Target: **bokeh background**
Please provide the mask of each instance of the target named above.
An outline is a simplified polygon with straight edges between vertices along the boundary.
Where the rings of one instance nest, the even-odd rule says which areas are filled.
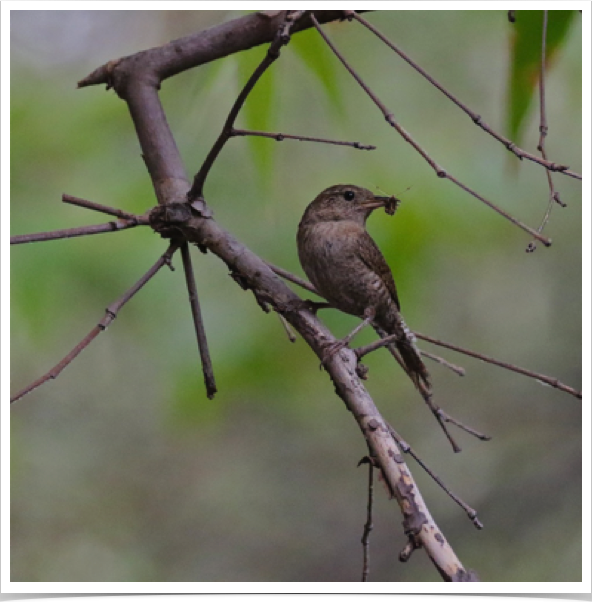
[[[290,344],[276,315],[264,314],[215,256],[194,252],[195,270],[219,392],[213,401],[206,399],[182,271],[163,270],[123,309],[115,322],[58,378],[11,407],[12,581],[359,581],[368,470],[355,466],[366,451],[362,436],[303,340]],[[403,203],[395,218],[376,212],[368,226],[393,268],[405,318],[413,329],[581,386],[581,183],[558,175],[554,179],[567,208],[555,208],[546,231],[554,245],[526,254],[529,236],[447,181],[440,181],[422,159],[398,137],[351,78],[310,32],[298,34],[256,89],[237,125],[260,124],[280,132],[358,141],[379,147],[372,152],[292,141],[232,139],[213,169],[204,191],[217,220],[262,257],[302,276],[295,245],[296,226],[307,203],[330,184],[350,182],[402,196]],[[464,379],[431,364],[437,399],[449,412],[494,437],[486,444],[459,433],[464,452],[453,455],[444,435],[385,350],[368,357],[370,391],[384,415],[449,486],[478,511],[486,529],[478,532],[464,514],[411,460],[410,465],[435,518],[464,564],[486,581],[581,581],[581,402],[528,378],[425,344],[425,348],[467,368]],[[101,86],[76,91],[76,82],[102,63],[235,18],[241,13],[222,11],[15,11],[11,12],[11,234],[19,234],[103,222],[102,216],[59,202],[63,192],[139,213],[156,204],[125,104]],[[102,318],[104,308],[142,275],[166,247],[147,227],[123,232],[19,246],[11,250],[11,373],[13,393],[50,368]],[[527,223],[537,227],[547,205],[546,173],[537,165],[519,162],[361,26],[338,22],[325,29],[404,126],[452,174]],[[503,11],[379,11],[367,17],[496,129],[505,131],[512,26]],[[166,80],[161,95],[190,177],[195,172],[218,133],[236,94],[265,49],[257,48]],[[548,75],[549,156],[581,171],[581,29],[578,15]],[[377,485],[371,581],[440,581],[439,576],[421,551],[405,565],[396,559],[405,542],[398,508]],[[341,337],[357,323],[354,318],[326,310],[320,317]],[[523,146],[535,151],[538,122],[534,105],[524,129]],[[369,342],[374,336],[367,331],[356,342]]]

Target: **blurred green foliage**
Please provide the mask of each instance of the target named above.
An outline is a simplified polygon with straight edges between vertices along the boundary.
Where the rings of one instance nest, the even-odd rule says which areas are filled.
[[[366,471],[355,467],[366,451],[362,436],[303,340],[290,344],[276,315],[262,313],[250,292],[239,289],[217,257],[194,251],[195,271],[219,392],[213,402],[206,399],[179,258],[174,272],[164,269],[123,309],[115,322],[59,377],[12,407],[11,578],[16,581],[357,581],[361,572],[361,537],[365,515]],[[307,203],[326,186],[347,181],[403,197],[395,218],[375,213],[368,226],[393,269],[406,320],[413,329],[555,377],[575,387],[581,386],[581,183],[555,174],[566,209],[555,208],[546,230],[554,245],[526,255],[527,235],[450,183],[438,179],[424,161],[390,129],[368,98],[319,43],[313,32],[297,34],[251,95],[236,125],[376,144],[375,152],[288,141],[231,139],[213,168],[204,190],[218,222],[265,259],[301,275],[295,244],[296,226]],[[469,358],[430,348],[468,370],[463,380],[432,364],[437,399],[449,412],[494,437],[487,445],[460,435],[464,452],[454,456],[433,418],[385,351],[370,355],[368,387],[384,415],[452,489],[478,510],[486,530],[477,533],[464,515],[414,464],[410,464],[433,514],[464,564],[486,581],[579,581],[581,577],[581,403],[557,391]],[[59,203],[63,192],[141,213],[156,203],[126,106],[114,94],[95,87],[77,91],[74,83],[105,61],[232,19],[236,14],[214,11],[13,11],[11,71],[11,233],[17,234],[102,222],[101,215]],[[99,321],[106,306],[136,281],[166,248],[151,230],[137,230],[14,247],[11,253],[11,360],[13,392],[46,371]],[[362,27],[354,23],[332,23],[325,30],[416,139],[453,175],[531,225],[539,225],[549,194],[543,169],[512,157]],[[511,28],[503,11],[380,11],[367,17],[494,127],[505,122]],[[249,72],[265,51],[259,47],[164,81],[162,99],[190,178],[205,158]],[[581,29],[577,15],[548,74],[549,156],[581,171]],[[426,556],[419,552],[404,566],[395,559],[405,543],[399,510],[377,487],[371,581],[440,581]],[[339,337],[358,322],[332,310],[319,315]],[[532,151],[538,138],[535,120],[524,124],[524,146]],[[503,168],[509,160],[521,166],[514,174]],[[369,342],[373,334],[364,331],[356,342]]]

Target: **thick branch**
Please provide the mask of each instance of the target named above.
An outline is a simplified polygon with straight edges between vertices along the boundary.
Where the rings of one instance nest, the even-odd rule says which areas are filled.
[[[151,216],[153,227],[159,213],[174,212],[177,220],[171,226],[188,241],[194,243],[220,257],[246,288],[254,292],[258,301],[274,308],[296,329],[320,359],[327,345],[335,342],[335,338],[307,307],[261,259],[222,228],[204,210],[206,204],[192,203],[190,207],[185,201],[189,187],[178,150],[164,114],[158,95],[159,76],[173,74],[192,65],[179,59],[174,69],[155,69],[155,65],[168,65],[166,58],[160,63],[157,48],[148,57],[137,55],[122,68],[120,63],[104,77],[114,84],[118,93],[128,104],[138,135],[146,165],[152,179],[160,205]],[[335,389],[355,418],[382,470],[386,480],[404,515],[406,531],[420,542],[445,580],[452,581],[474,580],[471,574],[465,570],[433,520],[390,434],[389,429],[357,375],[357,358],[353,351],[344,349],[326,361],[326,368],[334,384]],[[170,47],[162,51],[163,57],[170,56]],[[183,57],[183,48],[179,47],[178,55]],[[283,14],[277,24],[285,23]],[[80,84],[101,83],[95,80]]]
[[[145,51],[106,63],[78,82],[78,87],[83,87],[100,84],[112,85],[113,74],[119,70],[135,72],[142,70],[146,74],[152,74],[160,81],[186,70],[272,41],[284,19],[286,11],[264,11],[245,16],[170,42],[162,46],[149,49]],[[320,24],[343,19],[343,11],[333,11],[316,11],[316,17]],[[305,16],[293,28],[294,33],[310,28],[312,24],[309,16]],[[357,11],[361,13],[368,11]]]

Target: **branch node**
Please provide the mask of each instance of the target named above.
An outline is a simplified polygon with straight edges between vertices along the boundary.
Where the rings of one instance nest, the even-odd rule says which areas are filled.
[[[400,551],[399,558],[400,562],[407,562],[415,550],[420,548],[421,544],[418,543],[416,537],[410,536],[405,546],[401,552]]]

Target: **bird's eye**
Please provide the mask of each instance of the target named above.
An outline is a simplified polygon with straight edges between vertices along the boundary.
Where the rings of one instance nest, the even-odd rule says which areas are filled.
[[[345,200],[350,201],[351,201],[355,198],[355,194],[354,192],[350,190],[346,190],[343,194]]]

